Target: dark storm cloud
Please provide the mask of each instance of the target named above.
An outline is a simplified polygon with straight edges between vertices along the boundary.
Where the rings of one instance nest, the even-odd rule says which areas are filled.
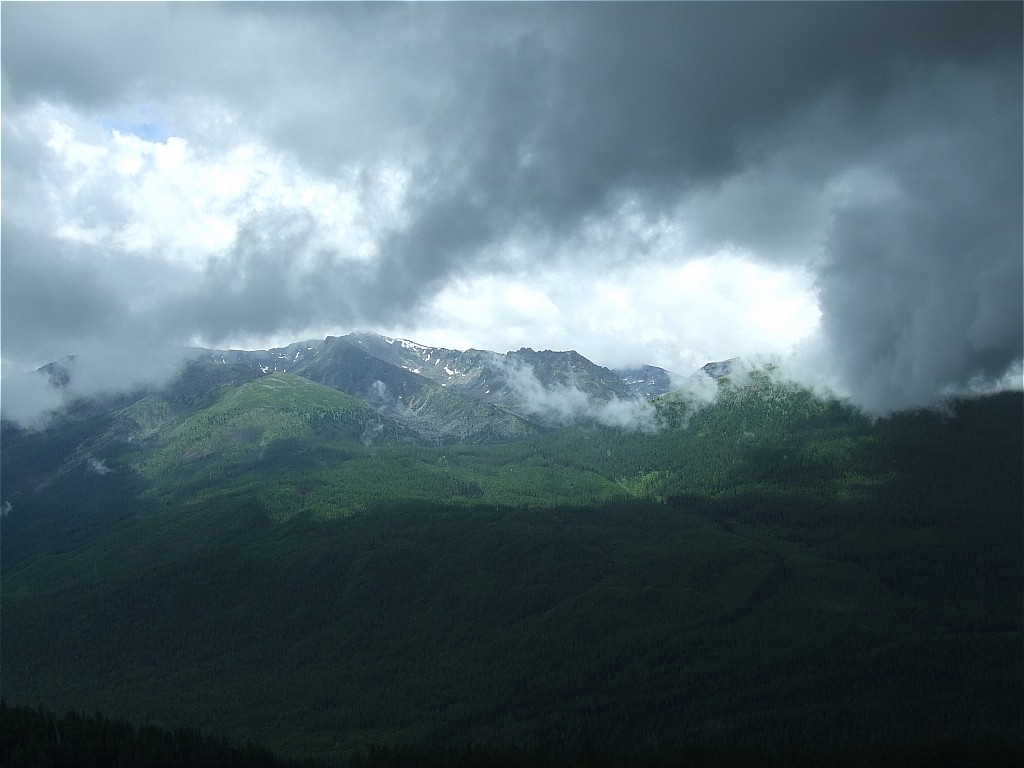
[[[916,134],[917,125],[892,124],[891,112],[923,85],[932,86],[935,68],[966,68],[984,82],[990,67],[1019,72],[1019,42],[1004,8],[984,7],[974,12],[952,5],[917,8],[905,5],[702,4],[634,6],[604,4],[551,10],[549,23],[492,46],[467,44],[461,65],[451,74],[459,88],[445,120],[427,120],[432,147],[458,147],[458,153],[424,165],[413,186],[422,190],[413,224],[386,242],[387,282],[399,304],[406,304],[426,283],[442,278],[507,233],[537,228],[561,233],[578,226],[582,217],[606,210],[627,194],[639,195],[646,210],[658,212],[692,190],[703,190],[791,148],[792,133],[823,103],[829,105],[824,136],[809,136],[813,149],[796,155],[798,183],[812,188],[825,182],[837,164],[871,162],[874,153]],[[793,204],[773,190],[742,210],[731,212],[711,234],[728,241],[745,240],[755,250],[781,233]],[[941,92],[910,120],[943,120]],[[976,103],[975,119],[1002,103]],[[800,260],[804,255],[775,250],[775,256]],[[967,136],[973,126],[958,117]],[[1012,92],[1005,111],[1015,112]],[[933,156],[921,165],[946,161]]]
[[[90,256],[59,240],[28,232],[17,226],[5,223],[0,234],[0,250],[3,256],[3,277],[0,287],[3,308],[5,345],[10,337],[14,345],[37,348],[50,359],[62,357],[70,351],[60,347],[66,339],[75,337],[85,329],[107,331],[112,308],[118,305],[121,295],[108,280],[101,267]]]
[[[819,275],[823,330],[844,380],[858,401],[877,412],[929,401],[942,386],[965,387],[973,377],[997,379],[1024,350],[1024,240],[1022,236],[1022,144],[1021,77],[1019,68],[981,84],[974,78],[944,72],[941,88],[934,84],[892,111],[892,120],[911,125],[873,161],[899,182],[894,190],[854,200],[836,210],[827,246],[828,262]],[[936,117],[931,121],[920,121],[922,113]]]
[[[250,132],[312,173],[329,179],[347,167],[396,162],[410,173],[404,224],[381,234],[377,260],[363,263],[317,242],[314,223],[276,212],[255,214],[240,229],[235,245],[206,267],[201,283],[175,282],[147,300],[167,337],[284,331],[319,321],[348,324],[408,317],[453,277],[501,267],[500,244],[518,238],[538,261],[553,250],[529,245],[569,243],[582,226],[632,203],[650,217],[679,217],[694,247],[741,246],[757,258],[803,265],[817,272],[826,360],[856,399],[876,410],[933,399],[943,387],[962,386],[977,375],[997,375],[1021,355],[1020,232],[1021,5],[1016,3],[284,4],[4,4],[3,96],[6,115],[48,99],[100,117],[140,101],[155,104],[196,148],[230,145],[234,131]],[[21,260],[8,269],[5,240],[4,343],[61,331],[35,317],[24,300],[8,305],[8,280],[31,288],[37,275]],[[76,262],[91,293],[86,325],[104,328],[101,308],[132,305],[92,267]],[[5,125],[4,197],[32,179],[31,147],[8,154]],[[233,116],[223,124],[199,119],[210,104]],[[118,215],[93,205],[97,218]]]
[[[624,188],[675,200],[681,189],[725,177],[753,159],[761,133],[825,96],[838,95],[851,118],[867,121],[912,71],[942,61],[968,63],[1013,47],[1017,37],[984,11],[966,19],[956,8],[934,8],[923,18],[911,8],[848,4],[837,6],[782,4],[665,4],[606,4],[558,7],[550,27],[531,30],[495,45],[468,45],[454,74],[459,96],[442,122],[431,126],[436,145],[445,146],[444,136],[456,137],[462,171],[458,190],[466,210],[518,221],[528,215],[554,227],[605,204]],[[453,219],[456,207],[444,198],[436,215]],[[446,176],[450,168],[430,166]]]
[[[243,223],[230,250],[208,266],[200,282],[183,281],[179,291],[165,296],[159,305],[159,313],[168,326],[187,326],[189,333],[220,340],[250,334],[300,331],[325,317],[338,316],[349,318],[369,317],[373,309],[363,302],[373,296],[366,289],[369,278],[367,267],[333,251],[319,250],[310,243],[316,223],[309,216],[284,210],[271,209],[251,216]]]
[[[7,34],[3,53],[5,96],[17,100],[43,93],[96,109],[144,93],[164,97],[209,93],[243,111],[249,125],[272,136],[310,164],[329,168],[355,151],[403,144],[430,157],[426,175],[436,182],[453,176],[478,203],[509,204],[552,219],[595,206],[621,185],[649,188],[659,183],[692,183],[736,169],[743,139],[837,88],[856,104],[851,113],[868,112],[914,69],[940,62],[972,63],[1019,47],[1009,8],[985,5],[969,11],[960,5],[788,4],[430,4],[369,9],[360,4],[89,5],[5,5],[3,20],[20,34]]]

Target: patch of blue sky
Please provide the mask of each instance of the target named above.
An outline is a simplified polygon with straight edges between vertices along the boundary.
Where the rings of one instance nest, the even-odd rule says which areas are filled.
[[[106,116],[101,122],[106,131],[112,132],[116,131],[123,135],[133,135],[145,141],[164,143],[172,135],[169,123],[160,117],[153,108],[144,106],[129,109],[121,112]]]

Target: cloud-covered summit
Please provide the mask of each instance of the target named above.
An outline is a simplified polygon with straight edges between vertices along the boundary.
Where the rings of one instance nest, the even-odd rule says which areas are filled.
[[[3,190],[2,338],[5,373],[91,350],[155,348],[160,345],[262,346],[366,326],[447,346],[575,348],[601,364],[652,363],[681,371],[733,355],[800,353],[793,370],[811,371],[874,412],[928,402],[979,380],[998,379],[1023,356],[1021,6],[1015,3],[293,4],[25,4],[2,6]]]

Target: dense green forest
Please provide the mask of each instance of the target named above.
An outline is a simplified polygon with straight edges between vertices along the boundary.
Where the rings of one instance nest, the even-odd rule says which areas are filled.
[[[807,763],[867,765],[898,753],[900,763],[937,764],[955,754],[992,765],[1020,758],[1024,728],[1024,540],[1024,406],[1019,392],[951,402],[942,410],[903,413],[874,422],[843,405],[757,375],[744,387],[723,382],[717,402],[703,409],[670,397],[658,404],[661,429],[628,431],[584,423],[509,442],[423,445],[342,395],[329,401],[299,382],[279,376],[286,399],[249,385],[234,389],[177,425],[157,450],[132,442],[105,443],[103,466],[65,459],[113,429],[124,413],[86,412],[61,429],[25,434],[5,425],[4,498],[13,504],[2,528],[2,692],[9,704],[89,711],[172,729],[188,725],[236,743],[255,743],[288,757],[364,765],[459,764],[536,764],[542,754],[582,765],[798,764],[796,749]]]

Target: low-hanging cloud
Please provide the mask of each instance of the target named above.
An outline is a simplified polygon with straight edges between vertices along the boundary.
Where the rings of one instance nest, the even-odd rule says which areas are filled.
[[[531,365],[520,360],[508,356],[494,360],[500,366],[505,384],[510,388],[518,408],[524,412],[550,423],[565,424],[580,421],[593,421],[606,426],[650,432],[656,431],[661,427],[655,407],[647,400],[615,397],[604,399],[594,398],[575,385],[560,383],[546,384],[540,381]]]
[[[53,414],[66,404],[64,393],[58,388],[52,385],[48,377],[42,372],[28,372],[18,375],[9,375],[4,378],[0,387],[0,416],[29,429],[37,429],[45,426]]]
[[[106,464],[106,459],[97,459],[94,457],[90,457],[87,461],[87,465],[88,471],[101,476],[108,474],[112,471]]]
[[[1021,14],[1018,3],[794,4],[616,4],[151,4],[4,4],[3,9],[3,372],[22,371],[71,354],[170,347],[272,337],[282,342],[360,326],[397,328],[412,337],[442,316],[433,303],[459,285],[545,271],[629,275],[632,306],[657,305],[663,290],[641,277],[726,253],[767,269],[812,276],[802,302],[816,301],[821,317],[808,325],[800,366],[874,413],[935,401],[950,391],[1000,380],[1022,360]],[[685,300],[708,311],[654,313],[595,323],[582,296],[552,291],[563,347],[583,337],[597,363],[621,362],[623,339],[644,337],[645,361],[675,369],[681,359],[721,359],[748,352],[712,309],[735,269],[711,269]],[[778,286],[740,318],[749,338],[770,338],[778,305],[791,297]],[[495,304],[468,344],[498,350],[513,319]],[[514,317],[526,346],[547,330],[547,318]],[[573,393],[557,393],[550,413],[574,412]]]
[[[161,386],[179,374],[195,355],[195,350],[181,347],[161,346],[141,346],[111,349],[105,345],[87,344],[83,355],[62,359],[43,369],[4,376],[0,390],[0,416],[29,429],[46,428],[53,416],[79,400],[129,393]]]

